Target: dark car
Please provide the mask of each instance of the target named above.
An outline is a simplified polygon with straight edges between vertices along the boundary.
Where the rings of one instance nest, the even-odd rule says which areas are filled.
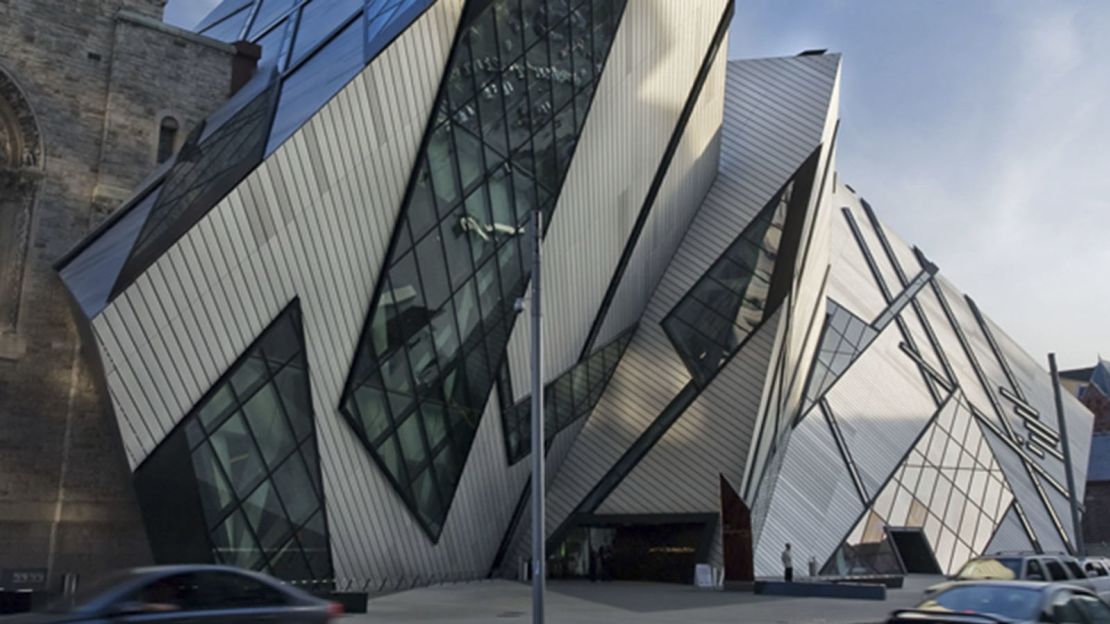
[[[968,581],[954,583],[931,596],[913,609],[896,611],[887,619],[888,624],[919,624],[930,623],[975,624],[999,622],[1027,623],[1043,623],[1110,624],[1110,607],[1089,590],[1068,584],[1024,581]]]
[[[143,567],[119,572],[83,589],[71,598],[54,603],[45,610],[0,619],[1,624],[99,623],[104,622],[139,624],[225,624],[324,624],[343,613],[341,606],[316,597],[263,575],[225,566],[203,565]]]

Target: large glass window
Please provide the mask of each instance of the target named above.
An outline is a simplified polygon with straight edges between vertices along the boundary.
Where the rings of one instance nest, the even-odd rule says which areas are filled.
[[[245,162],[249,162],[251,167],[260,159],[268,127],[274,94],[268,90],[258,95],[212,133],[202,138],[195,133],[187,142],[166,177],[161,194],[152,208],[132,251],[131,258],[146,255],[185,214],[216,203],[211,194],[216,191],[222,196],[237,184],[241,178],[239,171]]]
[[[826,318],[821,343],[816,354],[806,390],[804,413],[824,394],[855,359],[870,343],[878,333],[874,328],[829,298],[826,304]]]
[[[714,263],[662,322],[663,327],[697,384],[705,385],[766,315],[771,280],[793,187],[793,181],[778,192],[767,205]]]
[[[194,475],[214,561],[267,572],[289,581],[319,581],[333,577],[328,549],[323,492],[299,305],[295,301],[283,312],[181,423],[187,442],[189,465],[181,468]]]
[[[544,387],[544,404],[545,439],[549,445],[555,435],[573,422],[591,412],[603,393],[635,332],[635,326],[623,332],[608,344],[596,350],[572,368]],[[514,463],[530,454],[531,434],[531,396],[501,410],[506,446],[509,463]]]
[[[624,0],[594,0],[572,3],[537,0],[493,0],[472,18],[458,37],[417,164],[375,301],[370,312],[340,409],[431,537],[437,539],[502,357],[516,315],[512,303],[523,294],[529,275],[524,235],[534,206],[551,215],[587,110],[624,5]]]
[[[246,28],[246,39],[262,47],[262,56],[255,77],[207,119],[200,129],[188,137],[178,154],[172,154],[177,142],[161,140],[158,162],[171,162],[163,179],[163,190],[146,219],[124,266],[114,280],[116,293],[132,282],[157,256],[243,180],[260,163],[306,123],[434,0],[226,0],[201,22],[199,33],[227,42],[238,41]],[[160,135],[164,140],[170,131],[162,126]]]

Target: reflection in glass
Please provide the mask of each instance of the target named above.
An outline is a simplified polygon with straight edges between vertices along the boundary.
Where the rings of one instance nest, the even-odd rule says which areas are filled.
[[[628,345],[634,336],[637,327],[633,326],[619,335],[608,344],[598,349],[553,381],[545,385],[543,396],[545,424],[544,439],[550,444],[556,434],[578,419],[590,413],[603,393]],[[531,450],[531,397],[526,397],[510,407],[502,408],[502,416],[508,462],[513,464],[527,456]]]
[[[184,420],[191,460],[214,559],[245,568],[265,571],[292,582],[331,579],[323,495],[299,305],[290,304]],[[310,546],[302,543],[301,535],[312,538]]]
[[[778,193],[713,264],[661,323],[665,331],[697,384],[703,387],[764,318],[778,246],[793,188],[792,180]]]
[[[817,401],[818,401],[855,359],[871,342],[878,333],[874,328],[829,298],[826,304],[826,321],[820,345],[816,354],[806,390],[803,414]]]
[[[368,317],[340,409],[431,538],[437,540],[516,317],[512,303],[523,294],[528,278],[525,232],[535,206],[549,214],[554,206],[609,46],[598,46],[595,36],[612,41],[625,0],[588,0],[569,10],[569,3],[534,0],[492,0],[471,16],[457,40],[413,176],[377,297]],[[382,388],[386,401],[366,388]],[[565,408],[572,414],[577,405],[570,399]]]
[[[127,260],[100,280],[109,282],[114,294],[130,284],[149,265],[312,117],[435,0],[226,0],[201,22],[197,32],[227,42],[239,41],[245,31],[247,40],[263,48],[256,75],[189,136],[166,170],[153,207],[140,201],[128,212],[143,217],[138,225],[134,219],[121,219],[115,229],[140,230],[127,251]]]

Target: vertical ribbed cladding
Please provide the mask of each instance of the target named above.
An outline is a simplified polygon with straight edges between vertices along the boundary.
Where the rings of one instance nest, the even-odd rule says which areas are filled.
[[[746,456],[769,382],[767,376],[786,308],[780,308],[750,339],[697,397],[643,458],[635,466],[597,509],[596,513],[675,513],[715,511],[719,505],[719,475],[724,474],[732,483],[742,480]]]
[[[119,419],[135,426],[123,434],[137,464],[230,363],[286,298],[300,294],[305,313],[305,324],[337,576],[361,586],[388,588],[485,575],[526,473],[506,469],[498,407],[489,402],[439,544],[433,546],[408,515],[403,505],[334,412],[347,365],[393,229],[406,182],[464,4],[456,0],[440,0],[329,104],[152,265],[97,321],[102,352],[111,354],[109,382]],[[686,91],[674,78],[695,73],[716,20],[709,10],[690,13],[663,2],[636,2],[639,17],[623,25],[614,58],[626,67],[604,72],[598,95],[565,186],[567,225],[553,225],[548,242],[563,238],[564,257],[576,257],[576,243],[598,253],[621,249],[621,242],[578,240],[595,232],[597,205],[614,205],[606,193],[634,179],[646,189],[666,138],[658,146],[629,143],[629,136],[650,143],[651,136],[631,130],[672,126]],[[549,283],[575,293],[584,291],[573,269],[551,269]],[[633,87],[659,74],[657,107],[643,105],[644,91]]]
[[[727,3],[723,0],[701,3],[695,11],[671,1],[630,1],[606,73],[593,106],[545,243],[545,332],[550,348],[545,348],[548,382],[576,362],[643,201]],[[724,63],[723,54],[710,79],[718,82],[717,88],[704,90],[666,177],[667,203],[662,213],[682,218],[696,206],[712,178],[716,131],[720,123]],[[518,401],[528,392],[527,324],[517,324],[507,350]],[[587,419],[580,420],[558,436],[548,456],[548,475],[554,477],[564,453]],[[518,531],[503,557],[503,570],[514,571],[519,556],[527,556],[527,531]],[[633,367],[628,361],[650,362],[654,356],[630,347],[617,370]],[[676,391],[689,379],[683,376],[674,381]],[[517,527],[528,527],[527,510]],[[524,487],[525,473],[515,493]],[[660,353],[674,355],[668,347]]]
[[[1061,491],[1063,465],[1051,447],[1056,432],[1054,419],[1035,416],[1052,413],[1052,390],[1049,375],[979,311],[973,302],[940,277],[915,296],[827,394],[853,463],[858,467],[871,500],[866,506],[896,525],[904,520],[906,487],[912,492],[919,517],[928,517],[924,532],[944,569],[953,569],[977,551],[1001,548],[1063,550],[1060,533],[1067,530],[1067,499]],[[905,283],[928,264],[923,255],[881,226],[871,207],[854,195],[839,189],[836,197],[858,229],[853,233],[846,218],[834,222],[834,246],[844,245],[833,257],[828,296],[873,319]],[[789,528],[792,523],[835,517],[813,503],[827,500],[827,494],[806,488],[828,468],[823,462],[796,461],[831,447],[810,436],[811,418],[805,418],[795,429],[762,538],[773,540],[757,552],[757,569],[776,570],[775,542],[802,540],[821,562],[836,528],[823,522],[824,539]],[[952,494],[930,503],[931,488],[913,491],[913,476],[921,472],[922,453],[932,456],[925,463],[944,463],[940,469]],[[1068,427],[1081,438],[1075,463],[1081,472],[1086,459],[1091,419],[1074,399],[1067,399]],[[940,400],[929,392],[929,385],[958,397],[956,411],[941,418],[944,436],[924,427]],[[1016,496],[1012,507],[979,511],[983,487]],[[988,477],[960,473],[969,456],[978,464],[993,466]],[[910,457],[907,450],[918,439],[914,431],[927,433],[928,450]],[[910,480],[891,488],[888,478],[903,474]],[[1030,441],[1048,444],[1040,457]],[[1007,426],[1023,439],[1008,442]],[[849,482],[847,472],[838,468],[841,486]],[[847,533],[858,521],[837,525]],[[933,446],[933,438],[956,441]],[[975,536],[970,542],[960,536],[969,531]],[[923,371],[917,364],[923,361],[933,372]],[[952,499],[957,509],[946,509]]]
[[[984,552],[1020,552],[1033,550],[1033,546],[1018,517],[1016,510],[1012,505],[1007,511],[1002,520],[998,525]]]
[[[652,0],[629,4],[606,74],[616,92],[605,95],[599,91],[556,211],[557,215],[545,239],[545,270],[550,276],[544,306],[545,330],[550,337],[543,368],[553,377],[577,362],[608,287],[706,55],[728,0],[714,0],[690,6]],[[709,90],[700,100],[667,175],[669,198],[660,199],[660,214],[671,215],[675,229],[666,232],[665,245],[673,246],[715,172],[715,133],[719,127],[722,103],[719,90]],[[516,326],[507,350],[514,380],[528,379],[527,327]],[[604,344],[643,313],[643,301],[629,304],[624,326],[614,326]],[[723,66],[714,66],[711,81],[722,82]],[[514,384],[517,401],[526,394],[527,384]]]
[[[463,1],[439,0],[355,79],[187,233],[93,321],[113,403],[133,464],[139,463],[293,295],[302,299],[305,331],[337,577],[361,582],[443,577],[456,570],[483,568],[468,547],[434,553],[387,486],[335,413],[349,360],[401,201],[405,183],[441,78]],[[472,509],[459,516],[482,514],[486,501],[472,495]]]
[[[548,526],[557,526],[688,382],[689,376],[658,323],[815,148],[831,125],[828,121],[829,106],[838,73],[839,56],[730,62],[727,70],[725,122],[721,130],[721,164],[718,176],[647,305],[639,331],[600,404],[582,430],[549,491]]]
[[[845,534],[864,510],[844,458],[829,427],[823,418],[811,416],[803,419],[790,435],[789,445],[776,461],[781,462],[770,502],[760,497],[758,504],[767,507],[757,534],[753,523],[753,539],[755,543],[755,570],[757,575],[777,574],[782,566],[779,557],[783,543],[790,542],[799,562],[813,556],[822,562],[843,539]]]

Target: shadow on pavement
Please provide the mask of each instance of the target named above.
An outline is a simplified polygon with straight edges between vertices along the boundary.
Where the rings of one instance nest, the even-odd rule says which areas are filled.
[[[548,582],[547,587],[549,591],[566,596],[633,612],[647,613],[688,609],[699,609],[737,605],[780,602],[790,598],[756,595],[749,592],[700,590],[690,586],[675,584],[629,581],[593,582],[572,580],[555,580]]]

